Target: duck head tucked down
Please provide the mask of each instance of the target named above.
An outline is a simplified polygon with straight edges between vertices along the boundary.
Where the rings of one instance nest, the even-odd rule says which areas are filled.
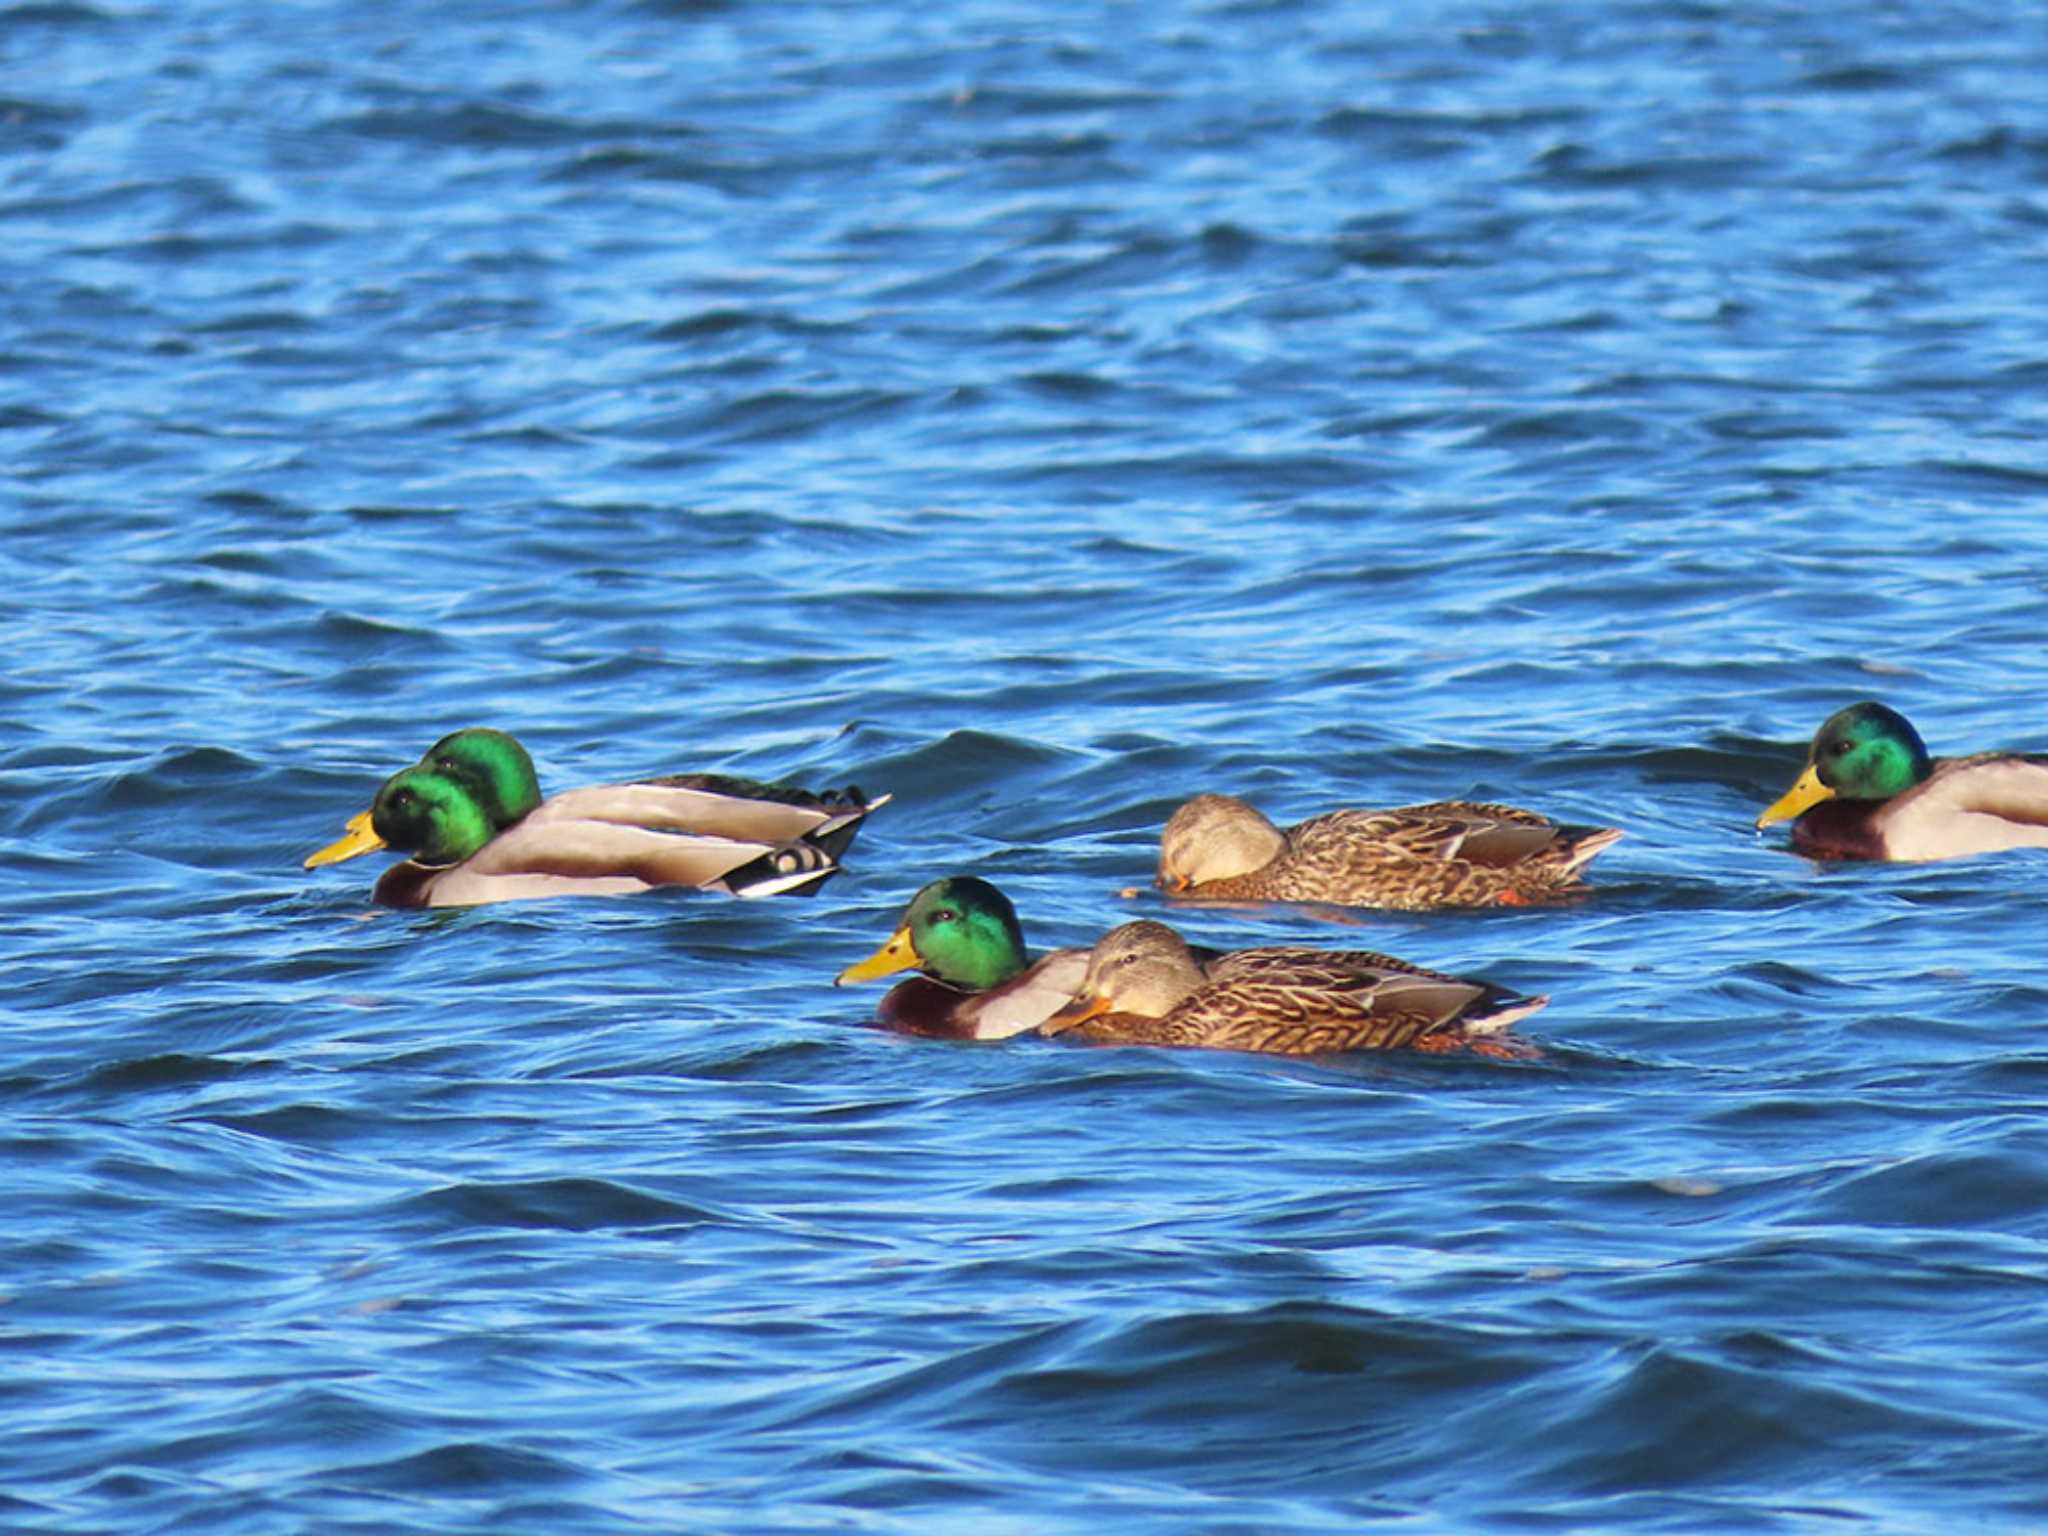
[[[1286,837],[1264,814],[1242,799],[1215,793],[1202,793],[1183,803],[1170,817],[1162,833],[1157,884],[1169,893],[1185,893],[1196,887],[1248,875],[1271,864],[1285,853]]]
[[[1268,901],[1364,906],[1406,910],[1520,904],[1581,895],[1583,866],[1623,835],[1612,828],[1559,825],[1543,815],[1513,806],[1482,802],[1444,801],[1379,810],[1342,809],[1315,816],[1283,830],[1247,801],[1205,792],[1177,807],[1162,832],[1157,884],[1168,894],[1197,900]]]

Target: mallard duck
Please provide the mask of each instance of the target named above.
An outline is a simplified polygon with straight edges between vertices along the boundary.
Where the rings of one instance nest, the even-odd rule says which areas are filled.
[[[892,975],[915,967],[924,972],[893,987],[878,1006],[877,1015],[886,1026],[910,1033],[957,1038],[1002,1039],[1031,1030],[1074,997],[1088,960],[1087,950],[1057,950],[1031,962],[1013,904],[997,887],[975,876],[957,875],[930,882],[916,893],[893,934],[870,957],[840,972],[836,986]]]
[[[1049,1036],[1076,1030],[1091,1042],[1177,1045],[1300,1055],[1413,1046],[1454,1046],[1498,1033],[1547,1004],[1548,998],[1520,996],[1487,982],[1433,972],[1385,955],[1363,951],[1270,947],[1229,952],[1202,966],[1173,928],[1147,919],[1113,929],[1094,945],[1076,998],[1040,1027]]]
[[[1757,818],[1758,829],[1795,816],[1790,843],[1795,851],[1816,859],[1933,860],[2025,847],[2048,847],[2048,758],[2000,752],[1933,760],[1916,730],[1902,714],[1880,703],[1864,700],[1830,715],[1812,739],[1805,769],[1789,790]]]
[[[562,895],[622,895],[668,884],[750,896],[813,890],[838,870],[837,860],[866,816],[890,797],[866,800],[855,790],[814,793],[718,775],[687,775],[570,790],[543,801],[531,758],[515,737],[501,731],[470,727],[445,736],[418,763],[387,778],[369,810],[351,819],[345,836],[304,860],[309,869],[385,848],[414,856],[382,874],[374,893],[378,903],[401,907],[461,905]]]
[[[1163,831],[1157,882],[1167,893],[1195,898],[1306,902],[1410,910],[1483,905],[1516,905],[1579,893],[1581,867],[1624,835],[1617,829],[1559,825],[1536,813],[1505,805],[1448,801],[1381,810],[1338,810],[1311,818],[1283,831],[1250,804],[1223,794],[1202,794],[1178,807]]]

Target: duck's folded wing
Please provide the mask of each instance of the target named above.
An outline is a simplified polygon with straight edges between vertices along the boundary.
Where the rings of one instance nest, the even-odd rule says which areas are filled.
[[[567,821],[601,822],[678,833],[701,833],[715,837],[777,844],[807,836],[827,835],[858,825],[862,817],[888,800],[884,795],[872,802],[836,800],[806,795],[804,803],[750,798],[700,786],[705,782],[732,785],[747,782],[696,775],[688,779],[594,786],[569,790],[550,798],[528,816],[522,826]]]
[[[1963,810],[2002,817],[2007,820],[2048,827],[2048,759],[2001,755],[1960,761],[1952,772],[1937,773],[1927,786],[1926,797],[1930,802],[1952,804]]]
[[[1183,1009],[1216,1006],[1241,1015],[1247,1037],[1259,1037],[1255,1048],[1272,1049],[1296,1030],[1319,1051],[1398,1047],[1439,1031],[1495,1032],[1543,1006],[1545,999],[1521,998],[1487,982],[1433,972],[1380,953],[1275,947],[1238,952],[1208,969],[1216,984],[1194,995]]]
[[[2010,755],[1989,755],[1945,763],[1923,785],[1885,806],[1876,816],[1888,855],[1896,859],[1940,858],[2021,847],[2048,847],[2048,760]]]
[[[1518,822],[1476,821],[1467,824],[1445,855],[1488,866],[1508,867],[1542,855],[1559,843],[1559,829],[1553,825],[1533,826]]]
[[[1338,978],[1339,985],[1351,986],[1396,973],[1448,981],[1459,980],[1383,953],[1357,950],[1326,950],[1297,946],[1263,946],[1218,954],[1213,951],[1193,951],[1209,980],[1226,983],[1282,977],[1297,978],[1312,975]]]
[[[1361,861],[1390,865],[1406,860],[1441,861],[1458,859],[1504,867],[1543,853],[1558,840],[1558,827],[1533,813],[1494,814],[1511,809],[1454,802],[1439,802],[1384,811],[1338,811],[1310,819],[1289,831],[1289,841],[1296,857],[1306,863]]]
[[[460,868],[459,874],[478,880],[542,879],[563,890],[584,886],[598,894],[670,885],[726,890],[735,895],[763,895],[811,887],[836,871],[837,866],[823,851],[801,840],[778,842],[741,840],[597,820],[537,819],[530,817],[499,836]]]
[[[1405,834],[1399,839],[1413,850],[1444,859],[1458,859],[1493,867],[1508,867],[1542,855],[1560,843],[1562,830],[1545,816],[1508,806],[1462,802],[1442,802],[1404,808],[1390,814],[1401,819]]]

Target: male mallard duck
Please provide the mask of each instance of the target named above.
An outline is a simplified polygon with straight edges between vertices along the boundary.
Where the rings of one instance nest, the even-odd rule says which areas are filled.
[[[1624,835],[1617,829],[1559,825],[1538,814],[1506,805],[1446,801],[1377,811],[1340,810],[1316,816],[1283,831],[1247,802],[1219,794],[1201,794],[1177,808],[1162,835],[1157,883],[1169,893],[1194,897],[1325,903],[1408,910],[1461,906],[1518,905],[1583,890],[1581,867]]]
[[[1175,931],[1155,921],[1136,921],[1104,934],[1091,952],[1077,998],[1041,1026],[1041,1034],[1056,1035],[1079,1027],[1083,1038],[1100,1043],[1145,1043],[1298,1054],[1405,1047],[1452,1048],[1478,1037],[1497,1035],[1512,1022],[1545,1006],[1547,997],[1522,997],[1489,983],[1429,971],[1385,955],[1362,951],[1271,947],[1229,952],[1203,967]]]
[[[374,892],[378,903],[401,907],[460,905],[561,895],[621,895],[665,885],[682,885],[748,896],[812,890],[838,870],[837,861],[866,815],[890,797],[867,801],[855,790],[817,794],[716,775],[687,775],[570,790],[543,801],[531,758],[515,738],[501,731],[471,727],[442,738],[417,764],[387,778],[370,809],[351,819],[345,836],[305,859],[308,869],[385,848],[414,855],[383,873]]]
[[[1793,816],[1792,849],[1818,859],[1932,860],[2025,847],[2048,847],[2048,758],[1996,752],[1951,759],[1932,760],[1915,728],[1899,713],[1882,704],[1864,700],[1830,715],[1811,741],[1805,769],[1790,789],[1757,818],[1758,829]]]
[[[930,882],[916,893],[893,935],[867,959],[840,972],[835,986],[891,975],[915,967],[924,973],[896,985],[876,1010],[884,1025],[910,1033],[972,1039],[1003,1039],[1037,1027],[1058,1008],[1072,1001],[1087,964],[1087,950],[1057,950],[1032,963],[1027,957],[1021,927],[1011,901],[992,884],[974,876],[958,875]]]

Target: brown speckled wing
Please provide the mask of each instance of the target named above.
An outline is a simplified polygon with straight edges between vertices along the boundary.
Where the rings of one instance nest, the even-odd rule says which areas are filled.
[[[1475,878],[1475,867],[1447,855],[1469,829],[1453,819],[1435,816],[1418,819],[1392,813],[1346,811],[1313,818],[1288,831],[1286,853],[1266,870],[1269,897],[1287,900],[1321,900],[1352,904],[1397,907],[1427,907],[1484,900],[1485,878]]]
[[[1525,808],[1494,802],[1478,802],[1448,800],[1395,808],[1389,814],[1432,814],[1471,820],[1506,822],[1550,828],[1556,826],[1551,818]]]
[[[1460,1015],[1487,996],[1488,987],[1431,972],[1370,952],[1276,948],[1239,952],[1212,968],[1213,980],[1159,1021],[1162,1038],[1171,1042],[1291,1054],[1399,1048],[1426,1034],[1454,1026]]]
[[[1285,850],[1267,866],[1244,875],[1206,882],[1189,894],[1198,899],[1303,902],[1413,910],[1523,902],[1581,892],[1578,868],[1622,835],[1614,829],[1560,826],[1534,812],[1492,803],[1441,801],[1381,811],[1343,810],[1311,818],[1285,831]]]
[[[1546,817],[1514,807],[1448,800],[1375,813],[1343,812],[1316,821],[1345,817],[1362,818],[1356,822],[1340,822],[1332,829],[1344,835],[1372,839],[1396,855],[1423,861],[1464,861],[1500,869],[1542,856],[1560,843],[1560,828]],[[1299,832],[1315,824],[1305,822]]]

